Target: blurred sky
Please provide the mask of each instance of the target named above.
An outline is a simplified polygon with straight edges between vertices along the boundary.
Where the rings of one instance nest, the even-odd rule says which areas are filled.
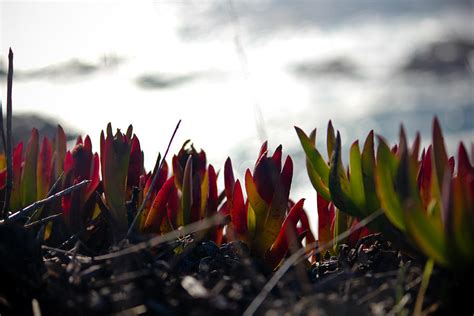
[[[268,138],[271,149],[283,143],[285,153],[291,153],[296,162],[294,198],[306,197],[310,213],[315,213],[314,192],[307,179],[302,152],[293,129],[294,124],[308,131],[317,126],[319,143],[324,140],[327,121],[332,118],[335,128],[341,130],[344,143],[364,137],[371,128],[395,141],[400,122],[404,121],[412,138],[416,129],[420,129],[425,141],[429,141],[432,116],[439,115],[452,152],[458,140],[474,142],[474,16],[473,1],[420,0],[416,1],[350,0],[317,1],[265,0],[239,1],[222,0],[176,1],[0,1],[0,89],[3,101],[6,95],[5,71],[8,48],[12,46],[15,56],[14,113],[36,112],[58,121],[66,127],[90,134],[97,151],[100,132],[110,120],[114,127],[125,129],[132,123],[145,151],[147,168],[151,168],[158,151],[163,152],[173,129],[179,119],[183,120],[171,152],[177,152],[184,140],[191,138],[195,145],[206,150],[210,162],[220,169],[229,154],[241,178],[246,167],[252,167],[261,142]]]

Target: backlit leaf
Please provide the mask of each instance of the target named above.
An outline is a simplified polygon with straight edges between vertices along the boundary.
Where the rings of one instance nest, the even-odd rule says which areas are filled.
[[[191,221],[191,207],[193,203],[193,182],[192,175],[193,171],[192,160],[191,154],[188,158],[184,171],[182,189],[181,205],[182,215],[182,225],[188,225]]]
[[[37,196],[36,179],[37,166],[38,154],[38,141],[39,136],[38,134],[38,130],[33,129],[26,149],[24,165],[22,172],[21,187],[21,201],[23,206],[29,205],[36,201]]]
[[[352,144],[350,151],[350,162],[349,167],[350,177],[351,197],[353,201],[359,209],[365,215],[369,214],[366,209],[366,202],[364,186],[362,169],[361,156],[359,148],[358,141],[357,141]]]
[[[390,149],[383,139],[379,138],[379,144],[377,152],[377,164],[376,168],[377,192],[381,202],[382,207],[386,215],[393,224],[400,230],[405,230],[405,224],[403,218],[403,210],[400,202],[394,188],[394,179],[397,167],[397,161]]]
[[[328,184],[329,174],[329,168],[327,164],[319,152],[316,148],[314,143],[299,127],[295,127],[298,137],[306,155],[306,156],[315,172],[320,176],[323,181],[323,183]],[[315,133],[315,131],[312,132]]]

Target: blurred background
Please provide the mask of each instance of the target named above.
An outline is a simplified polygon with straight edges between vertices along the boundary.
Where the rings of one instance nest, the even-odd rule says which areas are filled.
[[[90,134],[97,152],[100,131],[111,121],[115,128],[125,129],[132,123],[145,151],[146,168],[151,169],[158,153],[163,151],[178,120],[183,120],[171,151],[176,153],[186,139],[191,139],[196,147],[205,149],[210,163],[220,170],[227,156],[231,157],[239,179],[254,163],[261,143],[268,139],[271,149],[283,143],[284,154],[291,154],[296,163],[292,198],[306,197],[309,213],[315,215],[315,192],[307,179],[302,150],[293,128],[295,124],[307,131],[318,127],[318,144],[323,147],[328,119],[332,119],[335,128],[341,131],[346,156],[348,142],[364,137],[371,128],[395,143],[401,121],[406,127],[411,139],[419,129],[425,142],[429,141],[432,118],[436,114],[440,119],[449,149],[453,154],[458,141],[474,142],[474,0],[421,0],[415,1],[351,0],[258,0],[240,1],[236,0],[78,1],[0,1],[0,90],[4,105],[6,97],[7,48],[12,47],[15,54],[15,72],[13,94],[16,134],[35,126],[41,128],[44,134],[59,122],[73,138],[77,134]]]

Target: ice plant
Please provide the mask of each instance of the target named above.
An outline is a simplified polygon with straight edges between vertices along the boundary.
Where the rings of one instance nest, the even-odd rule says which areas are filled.
[[[104,194],[105,199],[108,209],[111,227],[113,232],[114,238],[117,241],[121,240],[126,235],[128,228],[128,219],[126,205],[127,181],[132,143],[132,126],[129,127],[125,135],[118,129],[113,135],[111,123],[109,123],[106,130],[106,135],[102,130],[100,140],[100,161]]]
[[[157,180],[152,192],[150,194],[150,198],[146,202],[142,211],[141,217],[139,219],[139,230],[143,231],[148,214],[148,213],[157,194],[160,190],[165,182],[168,178],[168,165],[165,160],[159,174]],[[146,197],[151,188],[152,181],[155,174],[158,170],[154,170],[154,172],[149,172],[140,176],[139,185],[140,194],[139,197],[138,205],[141,205]],[[161,158],[160,156],[158,160],[158,166]],[[159,167],[156,165],[156,169]]]
[[[134,187],[139,188],[140,186],[140,181],[141,177],[145,175],[144,162],[144,155],[141,149],[140,143],[138,137],[135,135],[131,140],[130,158],[129,163],[127,177],[127,191],[126,193],[127,199],[131,199],[132,191]]]
[[[187,141],[183,145],[178,154],[173,157],[173,176],[164,182],[154,199],[149,211],[146,216],[142,228],[145,231],[157,233],[166,232],[216,214],[218,205],[217,173],[212,165],[207,165],[205,152],[196,150],[192,144]],[[210,233],[213,240],[217,239],[215,228]]]
[[[8,209],[13,213],[33,203],[38,200],[45,198],[55,180],[56,180],[63,171],[63,162],[66,149],[64,132],[60,126],[58,126],[56,138],[51,141],[45,136],[39,147],[39,135],[37,129],[32,130],[25,152],[24,147],[22,142],[18,143],[13,152],[12,166],[13,174],[13,184],[12,193]],[[0,163],[0,189],[4,188],[6,184],[6,167],[5,163]],[[2,155],[2,162],[6,158]],[[39,212],[35,216],[39,216]]]
[[[297,232],[306,233],[307,241],[312,242],[313,240],[306,214],[303,209],[304,200],[300,200],[289,209],[289,195],[292,178],[293,166],[291,158],[287,157],[282,168],[281,161],[283,147],[279,146],[271,157],[268,156],[267,142],[261,148],[253,173],[248,168],[245,175],[245,188],[247,195],[247,200],[245,200],[240,182],[235,180],[230,159],[226,161],[224,171],[226,202],[225,206],[230,214],[231,222],[227,230],[228,238],[242,240],[248,244],[253,254],[264,259],[271,267],[276,267],[287,251],[289,245],[288,240],[296,240]],[[298,230],[297,224],[300,220],[305,225],[304,230]]]
[[[418,133],[410,149],[402,126],[400,134],[400,142],[391,148],[382,137],[378,137],[377,155],[374,151],[374,134],[370,132],[365,142],[363,150],[360,154],[358,143],[354,142],[350,149],[349,170],[343,168],[341,156],[341,142],[339,132],[335,138],[331,123],[328,129],[328,154],[331,163],[326,165],[315,145],[315,131],[308,137],[300,129],[296,129],[307,158],[307,168],[311,181],[321,197],[333,202],[339,210],[360,219],[380,208],[384,211],[385,216],[379,219],[370,227],[384,233],[395,242],[400,243],[408,242],[439,263],[446,266],[466,267],[474,262],[474,250],[471,243],[474,238],[473,183],[474,171],[463,143],[459,144],[457,173],[454,167],[454,157],[448,158],[438,120],[435,118],[433,126],[433,144],[423,151],[420,159],[420,137]]]
[[[83,232],[85,226],[91,218],[96,205],[96,197],[95,193],[100,183],[99,172],[99,157],[97,153],[93,153],[91,141],[88,135],[84,140],[79,136],[73,149],[65,154],[64,165],[63,187],[66,188],[85,180],[91,180],[91,182],[86,186],[63,197],[62,202],[63,219],[71,233]]]
[[[419,157],[419,147],[416,143],[409,149],[403,127],[400,134],[400,144],[396,153],[391,152],[385,141],[380,137],[377,153],[377,190],[383,208],[389,219],[397,228],[406,233],[423,252],[440,264],[454,268],[470,268],[474,263],[474,247],[472,242],[474,238],[474,170],[468,154],[463,143],[459,144],[457,156],[457,168],[455,168],[454,157],[448,158],[439,122],[435,119],[433,125],[432,145]]]

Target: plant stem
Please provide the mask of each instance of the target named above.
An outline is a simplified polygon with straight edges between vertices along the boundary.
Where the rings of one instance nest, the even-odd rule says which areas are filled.
[[[434,263],[433,259],[428,259],[427,263],[426,261],[425,267],[423,273],[422,281],[417,295],[414,312],[413,314],[417,316],[421,316],[422,314],[423,303],[425,295],[433,269],[434,265]]]

